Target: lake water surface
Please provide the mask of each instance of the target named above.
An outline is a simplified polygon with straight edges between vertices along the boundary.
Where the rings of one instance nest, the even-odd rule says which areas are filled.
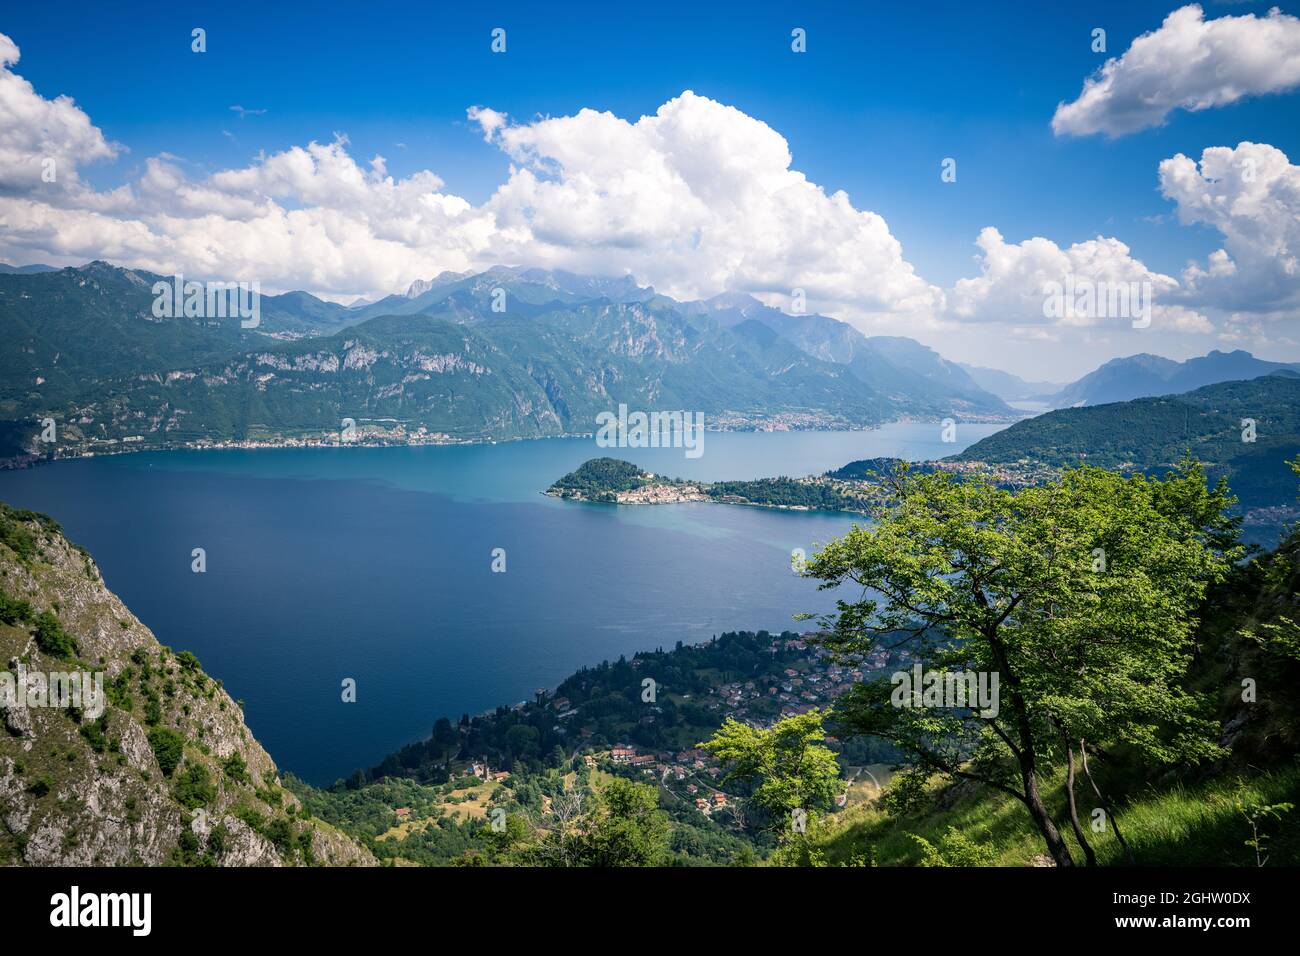
[[[717,505],[623,506],[565,503],[539,494],[554,480],[590,458],[610,453],[662,474],[708,480],[815,474],[864,457],[894,456],[920,460],[954,453],[1003,426],[962,424],[957,445],[942,443],[936,424],[898,423],[867,432],[707,433],[702,458],[686,459],[681,449],[598,449],[591,437],[446,447],[289,449],[160,452],[62,462],[25,471],[0,472],[0,501],[48,513],[95,556],[110,586],[167,646],[192,651],[245,707],[250,728],[281,766],[316,784],[329,783],[428,733],[436,719],[522,700],[585,665],[683,641],[692,644],[727,630],[798,629],[792,614],[832,608],[834,599],[790,572],[790,550],[814,546],[848,530],[853,517]],[[357,680],[357,703],[341,702],[341,681]],[[191,572],[191,551],[206,549],[207,573]],[[494,548],[506,549],[507,572],[491,572]]]

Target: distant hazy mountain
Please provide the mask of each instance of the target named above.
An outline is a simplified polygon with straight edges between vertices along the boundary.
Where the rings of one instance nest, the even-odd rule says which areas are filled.
[[[1006,401],[1027,401],[1057,392],[1062,386],[1058,383],[1039,381],[1028,381],[1008,372],[959,362],[960,367],[964,369],[977,385]]]
[[[1006,464],[1028,459],[1059,466],[1085,462],[1105,467],[1157,471],[1171,466],[1189,451],[1208,466],[1211,476],[1225,475],[1244,506],[1290,505],[1295,503],[1295,476],[1286,463],[1300,452],[1300,376],[1288,369],[1249,380],[1223,382],[1182,393],[1086,407],[1056,410],[1013,425],[970,446],[953,459]],[[1254,441],[1243,441],[1243,418],[1255,422]]]
[[[457,273],[445,271],[432,279],[428,280],[418,279],[412,282],[405,293],[406,298],[414,299],[437,287],[468,277],[471,273]]]
[[[730,326],[754,320],[766,325],[810,355],[848,367],[854,376],[895,401],[921,407],[931,413],[956,414],[1011,415],[1012,411],[1000,398],[979,386],[957,363],[947,361],[938,353],[911,339],[898,337],[868,337],[846,323],[818,314],[791,315],[769,307],[749,295],[728,293],[685,307],[706,312],[722,324]]]
[[[563,305],[603,298],[616,302],[648,301],[656,296],[653,289],[639,287],[630,276],[619,278],[587,277],[565,272],[517,267],[494,267],[481,273],[459,273],[445,272],[430,280],[415,280],[404,294],[388,296],[362,310],[359,315],[360,320],[381,315],[405,315],[463,311],[467,316],[483,305],[491,310],[494,290],[501,289],[506,293],[506,311],[513,313],[523,308],[535,311],[541,306]]]
[[[41,264],[34,264],[22,266],[15,266],[5,263],[0,263],[0,274],[7,274],[28,275],[54,271],[58,271],[58,267]]]
[[[704,301],[680,302],[638,285],[632,277],[592,277],[530,268],[496,267],[483,273],[466,275],[445,272],[434,279],[414,282],[404,296],[390,296],[355,313],[357,320],[382,315],[444,315],[463,322],[497,321],[492,299],[497,290],[504,291],[510,317],[533,316],[595,300],[618,304],[645,303],[689,317],[706,318],[733,331],[750,320],[765,326],[810,357],[848,367],[851,374],[904,413],[926,415],[1012,415],[1012,411],[998,397],[978,387],[963,370],[910,339],[870,339],[846,323],[820,315],[787,315],[744,293],[726,293]],[[747,338],[755,340],[752,327]]]
[[[919,378],[927,383],[933,394],[945,400],[951,399],[956,403],[966,403],[974,410],[1001,412],[1009,411],[1001,399],[981,387],[957,363],[946,360],[935,351],[909,338],[874,336],[866,339],[871,352],[859,355],[851,365],[854,369],[871,370],[864,376],[868,381],[871,374],[883,376],[881,380],[890,382],[885,388],[910,388],[912,377]],[[880,360],[908,375],[907,379],[900,378],[884,379],[886,371]]]
[[[297,291],[276,295],[262,295],[261,300],[261,332],[291,331],[315,333],[324,333],[333,331],[352,321],[351,309],[340,304],[319,299],[306,292]]]
[[[1180,362],[1145,353],[1112,360],[1046,399],[1055,408],[1102,404],[1148,396],[1178,394],[1219,382],[1249,379],[1281,370],[1300,370],[1300,365],[1261,360],[1242,350],[1225,353],[1215,350],[1204,356]]]

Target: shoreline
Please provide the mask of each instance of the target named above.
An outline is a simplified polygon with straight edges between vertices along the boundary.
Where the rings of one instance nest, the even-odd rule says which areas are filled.
[[[336,438],[282,438],[267,440],[233,440],[153,444],[148,445],[124,439],[101,447],[77,447],[65,454],[39,455],[29,453],[0,459],[0,470],[20,470],[60,462],[152,452],[249,450],[308,448],[403,448],[501,444],[511,442],[582,438],[592,438],[596,430],[584,432],[526,436],[455,438],[449,436],[384,440],[360,438],[345,442]],[[872,432],[891,425],[938,423],[922,418],[903,417],[868,426],[828,428],[721,428],[705,429],[706,434],[760,433],[765,434],[810,432],[815,433],[837,433]],[[1001,419],[971,419],[967,424],[1010,424]]]
[[[668,500],[649,500],[603,501],[576,495],[564,495],[547,489],[538,493],[544,496],[563,501],[574,502],[585,505],[605,505],[617,507],[644,507],[669,506],[683,504],[704,504],[760,508],[768,510],[784,511],[803,514],[856,515],[869,518],[870,514],[865,511],[850,509],[836,509],[816,508],[798,505],[787,505],[748,501],[732,501],[715,498],[702,494],[698,497],[685,497]]]

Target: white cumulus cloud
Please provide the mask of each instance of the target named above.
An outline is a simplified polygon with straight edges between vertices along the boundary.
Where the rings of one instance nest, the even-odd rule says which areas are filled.
[[[1222,233],[1224,246],[1211,254],[1204,265],[1192,262],[1182,275],[1189,294],[1204,303],[1241,312],[1277,313],[1300,308],[1300,167],[1292,164],[1283,152],[1270,145],[1242,142],[1236,147],[1214,147],[1203,150],[1199,162],[1182,154],[1162,161],[1158,170],[1162,194],[1175,203],[1180,222],[1207,224]]]
[[[959,321],[1001,323],[1023,326],[1130,326],[1145,305],[1150,305],[1151,328],[1205,333],[1213,329],[1208,317],[1170,299],[1181,287],[1175,278],[1155,272],[1131,255],[1129,247],[1117,238],[1099,237],[1063,248],[1047,238],[1035,237],[1009,244],[994,227],[985,227],[978,236],[980,276],[958,281],[948,296],[948,316]]]
[[[398,179],[388,174],[383,156],[357,162],[344,135],[258,157],[248,165],[193,179],[177,157],[149,157],[140,176],[112,191],[93,191],[76,182],[75,164],[113,158],[115,152],[85,114],[66,98],[46,101],[8,67],[17,62],[17,48],[0,34],[0,159],[19,172],[0,185],[0,258],[65,262],[100,257],[151,270],[239,280],[258,279],[267,291],[299,288],[334,297],[384,294],[435,274],[512,263],[600,274],[630,274],[670,295],[695,298],[730,289],[787,296],[803,288],[810,307],[855,317],[929,313],[942,307],[942,292],[918,277],[881,216],[855,206],[844,192],[827,192],[792,167],[789,145],[774,129],[743,112],[688,91],[635,122],[594,110],[520,123],[488,107],[472,107],[467,116],[512,161],[507,178],[481,206],[446,191],[441,177],[426,169]],[[40,183],[40,158],[47,154],[69,157],[68,176],[55,184]]]
[[[924,312],[940,307],[943,293],[917,276],[883,217],[855,207],[845,192],[828,193],[792,167],[788,142],[768,125],[736,109],[688,91],[634,122],[587,108],[571,116],[513,125],[491,110],[475,109],[469,115],[513,160],[509,176],[484,207],[498,225],[495,246],[503,259],[531,258],[578,271],[629,271],[677,297],[709,295],[724,289],[789,295],[794,288],[803,288],[811,307],[849,314]]]
[[[65,189],[78,183],[77,165],[114,157],[121,148],[109,142],[71,98],[61,95],[50,101],[39,95],[29,82],[9,69],[20,60],[20,48],[7,36],[0,33],[0,192],[22,192],[60,184]],[[47,192],[58,196],[60,189],[49,188]]]
[[[1108,59],[1095,76],[1087,78],[1077,100],[1059,105],[1051,122],[1055,134],[1083,136],[1101,132],[1114,137],[1162,124],[1169,113],[1179,108],[1195,111],[1230,104],[1248,96],[1282,92],[1300,86],[1300,19],[1273,8],[1263,18],[1250,14],[1206,20],[1201,6],[1194,3],[1171,12],[1157,30],[1138,37],[1121,57]]]

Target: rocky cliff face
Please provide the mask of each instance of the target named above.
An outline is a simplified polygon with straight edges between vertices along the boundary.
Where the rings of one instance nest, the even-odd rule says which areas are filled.
[[[374,856],[347,836],[303,812],[297,798],[281,787],[276,765],[246,727],[241,709],[191,654],[166,649],[107,587],[90,556],[69,542],[49,518],[0,506],[0,865],[374,865]]]

